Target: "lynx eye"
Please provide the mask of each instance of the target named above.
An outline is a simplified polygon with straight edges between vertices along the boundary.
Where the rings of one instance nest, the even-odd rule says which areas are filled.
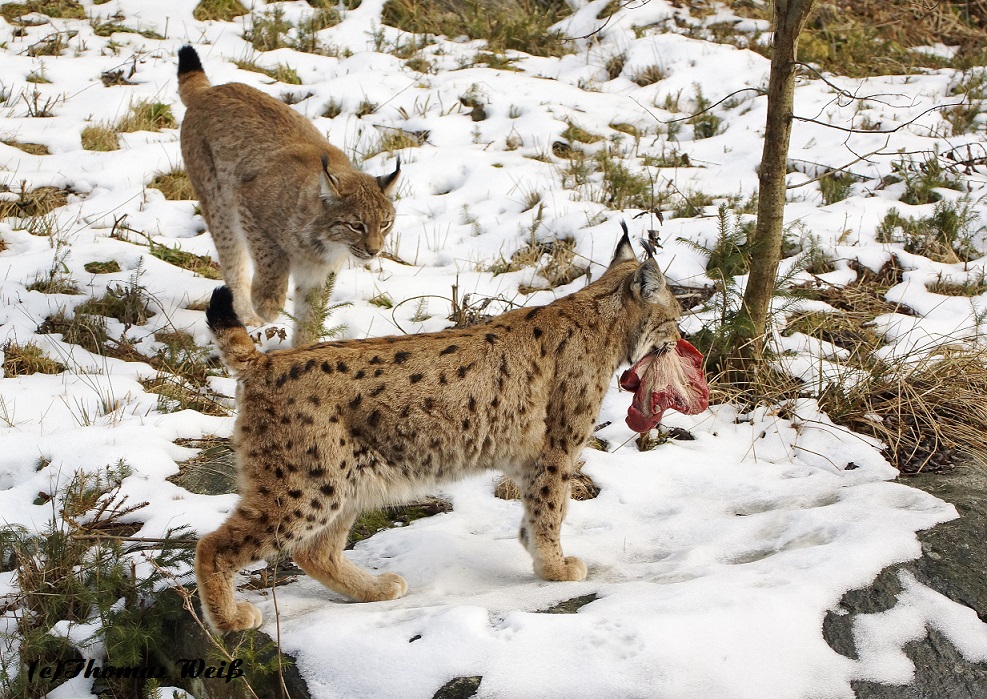
[[[393,225],[394,221],[392,220],[387,220],[382,223],[380,229],[383,234],[390,230]]]
[[[367,228],[365,224],[361,222],[344,222],[344,224],[353,231],[366,236]]]

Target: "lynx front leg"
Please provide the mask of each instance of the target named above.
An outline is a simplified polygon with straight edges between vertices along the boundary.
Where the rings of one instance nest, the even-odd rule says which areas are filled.
[[[324,585],[352,599],[363,602],[389,600],[401,597],[407,592],[407,584],[403,577],[393,573],[386,573],[375,576],[350,562],[344,555],[344,548],[348,534],[358,514],[354,511],[337,517],[322,531],[293,552],[294,561],[309,575]]]
[[[261,321],[254,309],[251,298],[250,273],[250,262],[248,254],[248,244],[243,234],[240,218],[229,197],[216,196],[216,203],[210,206],[211,213],[207,220],[217,251],[224,280],[227,286],[233,291],[234,307],[238,316],[245,325],[252,326],[260,325]]]
[[[273,241],[266,239],[251,240],[251,247],[255,262],[254,275],[251,292],[254,307],[262,320],[269,323],[275,321],[285,305],[289,275],[289,258]]]
[[[560,530],[567,508],[571,489],[570,478],[575,469],[574,458],[566,455],[544,457],[533,465],[521,484],[525,512],[519,535],[521,542],[532,555],[535,574],[544,579],[559,581],[582,581],[588,572],[586,566],[578,557],[564,557],[560,543]]]

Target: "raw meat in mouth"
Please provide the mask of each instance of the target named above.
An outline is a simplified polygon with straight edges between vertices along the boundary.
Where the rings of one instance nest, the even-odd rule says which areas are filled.
[[[709,388],[702,370],[703,355],[686,340],[680,339],[673,351],[657,350],[646,355],[620,376],[620,387],[635,392],[625,423],[634,431],[643,433],[658,425],[665,410],[673,409],[688,415],[700,413],[708,407]]]

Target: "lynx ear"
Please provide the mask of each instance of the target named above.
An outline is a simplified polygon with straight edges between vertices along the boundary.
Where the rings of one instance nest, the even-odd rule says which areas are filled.
[[[654,258],[649,258],[633,275],[631,286],[632,290],[646,303],[655,303],[667,287],[666,280]]]
[[[623,230],[623,235],[617,245],[614,255],[610,264],[611,267],[620,263],[631,260],[636,260],[636,256],[633,250],[629,235],[628,228],[625,221],[621,221],[621,226]]]
[[[395,170],[391,173],[387,175],[379,176],[376,178],[379,186],[385,194],[390,195],[394,187],[401,170],[401,163],[400,156],[398,156]]]
[[[324,200],[331,201],[340,198],[340,183],[338,178],[329,172],[328,167],[328,156],[324,153],[321,158],[322,170],[323,177],[320,178],[320,192],[321,196]]]

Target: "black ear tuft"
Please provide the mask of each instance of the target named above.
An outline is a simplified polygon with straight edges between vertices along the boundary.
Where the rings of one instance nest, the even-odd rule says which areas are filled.
[[[395,171],[387,175],[379,176],[376,178],[380,188],[385,194],[389,193],[401,171],[401,158],[398,154]]]
[[[178,76],[190,72],[204,71],[198,55],[194,48],[190,45],[186,45],[179,49],[178,54]]]
[[[617,245],[611,262],[611,266],[623,262],[631,260],[636,260],[636,256],[633,249],[629,236],[629,231],[626,222],[621,221],[621,226],[623,231],[623,235]]]
[[[233,294],[231,289],[225,285],[216,288],[213,293],[209,304],[206,310],[206,316],[207,324],[211,331],[216,332],[220,330],[243,326],[233,307]]]

